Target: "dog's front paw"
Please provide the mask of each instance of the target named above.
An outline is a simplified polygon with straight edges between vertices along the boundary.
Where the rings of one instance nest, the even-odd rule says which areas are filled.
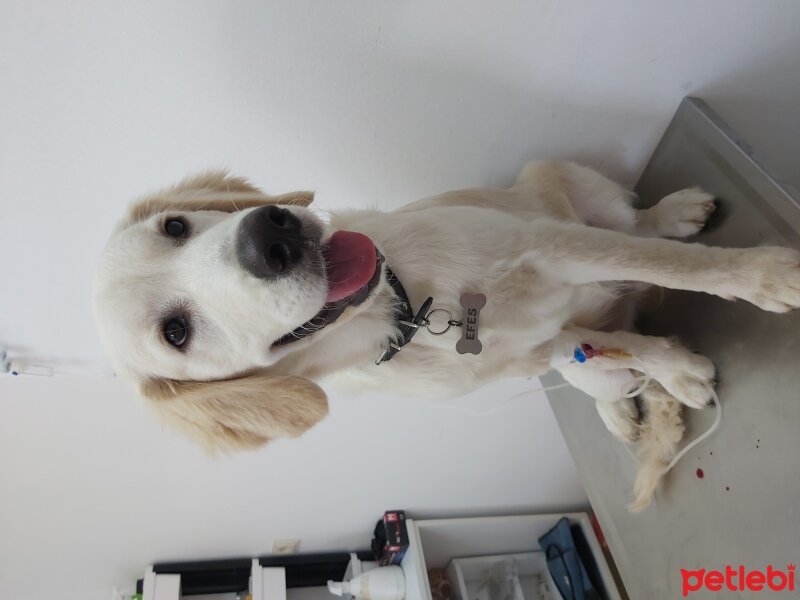
[[[653,375],[673,397],[683,404],[691,408],[701,409],[710,405],[713,400],[712,392],[715,386],[715,368],[713,362],[705,356],[680,348],[680,352],[675,352]]]
[[[714,196],[697,188],[683,190],[670,194],[659,201],[657,205],[650,210],[655,211],[655,228],[659,236],[664,237],[683,238],[699,233],[703,228],[717,206]]]
[[[703,379],[685,374],[681,374],[676,376],[664,378],[659,378],[659,380],[669,393],[683,404],[691,408],[698,409],[704,408],[712,404],[713,400],[712,390],[715,384],[713,380],[709,379]]]
[[[777,247],[765,247],[741,250],[738,273],[734,274],[733,295],[752,303],[764,310],[781,313],[800,307],[800,252],[793,249]]]

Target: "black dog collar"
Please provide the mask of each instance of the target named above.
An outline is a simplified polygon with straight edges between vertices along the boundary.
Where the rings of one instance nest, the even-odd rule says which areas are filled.
[[[387,340],[387,346],[376,361],[376,366],[391,359],[413,338],[420,326],[427,325],[426,317],[433,301],[433,297],[428,297],[415,315],[412,310],[410,301],[406,292],[399,280],[386,264],[385,269],[387,280],[398,297],[398,301],[395,311],[395,322],[399,331],[398,337]]]

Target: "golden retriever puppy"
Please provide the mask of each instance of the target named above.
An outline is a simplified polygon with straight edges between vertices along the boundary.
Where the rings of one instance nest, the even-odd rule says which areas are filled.
[[[729,249],[670,241],[698,233],[715,207],[712,196],[698,189],[679,190],[645,211],[632,207],[632,194],[592,170],[570,163],[529,163],[510,189],[469,189],[425,199],[390,213],[368,210],[333,213],[325,220],[308,208],[313,195],[306,191],[271,197],[239,178],[212,171],[137,202],[108,242],[96,280],[95,305],[100,332],[117,372],[131,379],[162,415],[209,448],[227,450],[258,447],[277,437],[299,435],[325,416],[328,402],[320,385],[369,386],[434,397],[456,396],[503,376],[532,376],[557,368],[570,383],[594,396],[600,416],[613,434],[627,442],[642,438],[634,508],[646,507],[683,434],[680,405],[699,409],[708,405],[714,374],[712,362],[669,339],[631,334],[631,282],[709,293],[728,299],[743,299],[769,311],[783,312],[800,306],[800,253],[784,248]],[[642,422],[625,388],[641,370],[653,379],[641,394],[646,413]]]

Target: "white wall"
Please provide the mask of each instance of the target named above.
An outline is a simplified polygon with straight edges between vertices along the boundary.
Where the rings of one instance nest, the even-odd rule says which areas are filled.
[[[614,1],[598,3],[564,1],[338,2],[37,2],[5,0],[0,21],[0,246],[1,256],[0,341],[19,354],[100,360],[88,300],[95,260],[111,226],[131,198],[193,170],[225,164],[274,192],[313,186],[321,206],[394,206],[427,194],[473,184],[507,184],[526,160],[543,154],[579,158],[628,183],[635,180],[682,96],[690,93],[706,98],[785,176],[792,174],[800,148],[799,4],[792,0]],[[269,552],[273,538],[302,536],[305,550],[346,548],[366,543],[372,521],[387,507],[402,507],[427,515],[521,510],[580,504],[585,499],[548,407],[541,401],[517,400],[493,416],[480,418],[401,398],[333,399],[332,417],[299,441],[281,443],[258,453],[210,463],[183,441],[158,429],[126,387],[113,380],[1,379],[0,384],[0,598],[107,598],[111,583],[129,584],[150,560],[235,555]],[[397,412],[399,450],[381,450],[381,423]],[[515,382],[477,393],[484,406],[536,382]],[[398,463],[397,480],[382,475],[389,461]],[[347,478],[350,464],[361,464],[358,477]]]

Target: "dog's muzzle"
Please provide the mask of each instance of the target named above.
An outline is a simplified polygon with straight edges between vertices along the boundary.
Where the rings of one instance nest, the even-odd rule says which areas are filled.
[[[242,267],[251,274],[262,279],[273,279],[288,274],[303,258],[304,239],[301,220],[286,209],[273,205],[258,208],[250,212],[240,223],[236,239],[237,258]]]

